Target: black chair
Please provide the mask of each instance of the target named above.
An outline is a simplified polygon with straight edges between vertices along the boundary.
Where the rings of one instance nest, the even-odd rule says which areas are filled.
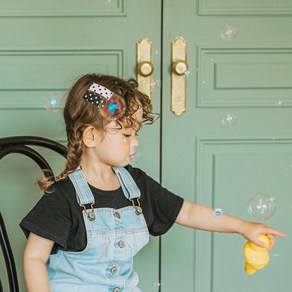
[[[55,177],[51,168],[48,163],[43,156],[29,146],[38,146],[46,148],[56,152],[65,157],[67,156],[67,151],[66,147],[61,144],[51,140],[45,138],[32,136],[16,136],[10,137],[0,138],[0,160],[4,157],[9,154],[15,153],[19,153],[29,157],[34,160],[41,169],[42,170],[47,170],[43,172],[45,176],[50,178]],[[4,221],[0,210],[0,242],[5,262],[8,277],[10,292],[19,292],[19,288],[16,268],[13,254],[6,229]],[[0,279],[0,292],[3,292],[3,286],[2,288],[1,277]]]

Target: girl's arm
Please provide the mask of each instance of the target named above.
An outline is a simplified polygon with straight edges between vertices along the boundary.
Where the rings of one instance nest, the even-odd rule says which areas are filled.
[[[177,218],[176,223],[193,228],[208,231],[231,233],[238,233],[242,235],[242,236],[260,246],[264,247],[264,243],[259,240],[258,237],[260,233],[267,234],[271,240],[271,244],[270,248],[272,248],[274,244],[274,236],[285,237],[285,234],[273,228],[268,227],[262,224],[250,222],[225,214],[219,215],[221,216],[216,216],[213,214],[214,210],[208,207],[185,201],[181,209]]]
[[[28,292],[40,292],[38,291],[46,292],[50,291],[47,271],[46,268],[46,263],[50,255],[54,242],[39,236],[33,233],[30,233],[28,239],[24,252],[23,265],[24,272],[24,276]]]

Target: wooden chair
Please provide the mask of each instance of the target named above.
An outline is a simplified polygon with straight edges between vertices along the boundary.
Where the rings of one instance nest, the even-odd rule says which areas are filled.
[[[48,177],[55,177],[51,168],[48,163],[40,153],[28,146],[40,146],[49,149],[58,153],[64,157],[68,156],[67,155],[67,150],[65,146],[54,141],[45,138],[33,136],[16,136],[10,137],[0,138],[0,160],[4,157],[9,154],[16,153],[22,154],[30,158],[36,162],[42,170],[46,170],[43,174]],[[9,240],[7,232],[5,225],[4,219],[0,210],[0,242],[3,255],[5,261],[6,269],[8,277],[10,292],[19,292],[19,288],[16,267],[12,249]],[[0,292],[3,292],[3,288],[0,276]]]

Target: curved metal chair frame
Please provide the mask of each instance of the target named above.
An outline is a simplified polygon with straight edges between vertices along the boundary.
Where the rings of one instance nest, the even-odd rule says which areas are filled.
[[[39,167],[43,170],[45,176],[50,178],[55,177],[51,168],[46,160],[35,150],[28,146],[40,146],[49,149],[58,153],[64,157],[68,156],[66,147],[61,144],[46,138],[39,137],[33,136],[15,136],[11,137],[0,138],[0,160],[7,155],[13,153],[18,153],[27,156],[36,162]],[[19,288],[17,274],[14,257],[3,218],[0,211],[0,242],[5,262],[8,277],[10,292],[19,292]],[[0,279],[0,292],[3,292],[3,288],[1,282],[1,277]]]

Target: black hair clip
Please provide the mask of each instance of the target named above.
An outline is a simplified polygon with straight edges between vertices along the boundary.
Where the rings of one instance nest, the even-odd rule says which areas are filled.
[[[105,118],[111,120],[117,119],[123,116],[126,110],[126,106],[124,98],[118,94],[111,91],[107,88],[99,84],[93,83],[87,91],[83,97],[86,101],[91,103],[96,106],[97,106],[100,111],[100,114]]]

